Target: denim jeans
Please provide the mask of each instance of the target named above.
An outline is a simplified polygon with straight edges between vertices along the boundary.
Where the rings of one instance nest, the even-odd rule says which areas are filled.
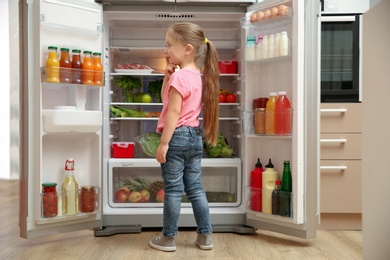
[[[184,190],[192,205],[194,215],[197,226],[197,234],[210,234],[212,231],[210,220],[208,203],[205,192],[203,190],[201,178],[201,160],[203,151],[202,132],[200,128],[188,127],[184,126],[176,128],[169,144],[169,148],[166,157],[166,163],[161,164],[162,174],[164,182],[164,188],[165,194],[164,198],[163,219],[163,227],[162,232],[164,236],[175,237],[178,232],[178,221],[181,209],[181,201]]]

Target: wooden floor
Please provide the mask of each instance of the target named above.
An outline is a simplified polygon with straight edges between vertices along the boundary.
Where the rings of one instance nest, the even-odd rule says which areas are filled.
[[[30,260],[61,259],[95,259],[140,259],[144,260],[151,259],[228,259],[295,259],[299,260],[308,259],[362,259],[362,231],[318,231],[316,239],[308,240],[300,239],[265,231],[258,230],[256,235],[242,235],[230,233],[213,233],[214,249],[210,251],[203,251],[197,248],[194,243],[196,236],[195,231],[179,231],[176,242],[177,250],[173,252],[161,252],[149,247],[149,240],[152,235],[157,234],[159,230],[151,231],[144,231],[139,234],[121,234],[108,237],[94,237],[93,232],[88,230],[25,240],[19,237],[18,214],[18,193],[19,189],[17,181],[8,181],[0,180],[0,259],[26,259]]]

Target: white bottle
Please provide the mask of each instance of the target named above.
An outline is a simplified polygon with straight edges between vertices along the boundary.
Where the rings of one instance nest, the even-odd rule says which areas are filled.
[[[245,48],[245,60],[247,61],[251,61],[255,60],[255,49],[256,41],[255,36],[247,36],[247,40]]]
[[[268,57],[268,35],[265,35],[264,34],[262,43],[261,48],[261,55],[262,59],[267,59]]]
[[[289,55],[289,41],[286,30],[281,33],[280,40],[280,49],[279,47],[280,56],[285,56]]]
[[[270,34],[269,36],[268,43],[268,55],[267,57],[269,58],[273,58],[274,56],[274,44],[275,36],[274,34]]]
[[[266,170],[262,173],[262,212],[268,214],[272,214],[272,193],[275,187],[275,183],[278,178],[278,172],[275,171],[275,170],[270,158],[269,161],[267,165],[265,166]]]
[[[279,57],[280,55],[280,38],[281,34],[280,33],[276,33],[275,35],[274,46],[274,57]]]
[[[265,35],[260,34],[259,33],[257,42],[256,47],[256,55],[255,59],[257,60],[261,60],[262,59],[261,52],[263,37]]]

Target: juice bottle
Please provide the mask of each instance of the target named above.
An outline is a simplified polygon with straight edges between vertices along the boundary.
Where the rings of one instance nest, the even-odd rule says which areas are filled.
[[[284,135],[292,134],[291,133],[291,115],[290,113],[291,107],[289,99],[287,97],[287,92],[285,91],[280,91],[277,99],[275,105],[275,134]]]
[[[62,184],[62,214],[65,215],[70,215],[77,214],[78,212],[78,184],[74,176],[74,159],[70,158],[66,160],[65,167],[66,177],[63,183]]]
[[[277,95],[279,95],[275,92],[271,92],[268,100],[266,106],[266,134],[275,134],[275,125],[274,121],[275,117],[275,104],[277,99]]]
[[[92,58],[92,52],[90,51],[83,51],[84,57],[82,65],[82,84],[93,85],[93,79],[94,75],[93,70],[94,68]]]
[[[77,49],[73,49],[72,52],[72,74],[72,83],[75,84],[81,84],[81,72],[82,66],[81,57],[80,55],[81,51]]]
[[[101,53],[97,52],[94,52],[93,55],[93,64],[94,70],[93,79],[94,85],[99,86],[103,86],[103,68],[101,60]]]
[[[264,167],[266,167],[266,169],[262,174],[262,212],[268,214],[272,214],[272,193],[275,187],[275,182],[278,178],[278,172],[275,171],[274,166],[271,161],[271,159],[270,158],[268,164]]]
[[[255,211],[261,212],[262,208],[262,195],[261,191],[262,185],[262,176],[263,170],[262,165],[259,158],[255,166],[255,169],[251,171],[251,180],[250,184],[251,188],[251,208],[254,212]]]
[[[48,57],[46,63],[46,82],[60,82],[59,73],[60,61],[59,63],[57,52],[57,47],[55,46],[49,46],[48,48],[49,52],[48,53]]]
[[[71,83],[71,66],[72,66],[69,55],[69,49],[67,48],[61,48],[60,51],[61,51],[60,60],[60,73],[59,78],[60,76],[60,82],[67,83]]]

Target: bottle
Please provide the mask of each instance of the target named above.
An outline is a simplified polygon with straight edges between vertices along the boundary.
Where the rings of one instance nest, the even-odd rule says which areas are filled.
[[[84,54],[84,58],[82,64],[82,84],[93,85],[93,70],[94,68],[92,58],[92,52],[90,51],[84,51],[83,54]]]
[[[245,60],[248,61],[253,61],[255,58],[255,47],[256,43],[255,36],[247,36],[247,38],[245,50]]]
[[[82,66],[81,57],[80,55],[81,51],[77,49],[73,49],[72,52],[72,83],[75,84],[81,84],[81,72]]]
[[[284,167],[282,177],[281,190],[281,198],[280,215],[283,216],[287,217],[291,217],[291,202],[292,182],[292,178],[290,166],[290,161],[284,161]]]
[[[250,182],[251,190],[251,209],[254,211],[262,212],[262,195],[261,191],[262,185],[262,176],[263,170],[262,165],[259,158],[256,164],[255,165],[255,169],[251,171],[251,184]]]
[[[281,202],[280,202],[281,184],[281,180],[276,180],[275,183],[275,188],[272,193],[272,214],[275,215],[280,215],[280,206]]]
[[[271,135],[275,134],[275,125],[274,121],[275,115],[275,106],[278,95],[276,92],[270,92],[270,96],[267,102],[266,107],[266,133],[267,135]]]
[[[101,53],[97,52],[94,52],[93,55],[93,66],[94,70],[93,81],[94,85],[99,86],[103,86],[103,66],[101,60]]]
[[[69,55],[69,49],[67,48],[61,48],[60,51],[61,51],[60,58],[60,73],[59,78],[60,76],[60,82],[67,83],[71,83],[71,68],[72,66]]]
[[[257,42],[256,46],[255,57],[256,60],[260,60],[262,59],[261,54],[261,50],[263,38],[264,35],[260,34],[259,33]]]
[[[271,161],[271,159],[269,159],[269,163],[265,166],[266,170],[262,173],[262,212],[268,214],[272,214],[272,193],[274,189],[275,185],[275,182],[278,178],[278,172],[275,171],[274,166]]]
[[[80,211],[83,212],[91,212],[95,211],[96,206],[95,199],[96,191],[95,186],[89,185],[85,185],[87,186],[81,186],[80,197]]]
[[[48,57],[46,61],[46,82],[56,82],[56,83],[60,82],[59,73],[60,61],[59,63],[57,52],[57,47],[55,46],[49,46],[48,48],[49,52],[48,53]]]
[[[56,189],[57,183],[53,182],[44,182],[46,183],[42,183],[42,217],[46,218],[50,217],[54,217],[57,216],[58,212],[58,197]]]
[[[62,184],[62,214],[65,215],[70,215],[77,214],[78,212],[78,184],[74,176],[74,159],[70,158],[66,160],[65,167],[66,177],[63,183]]]
[[[269,39],[268,35],[264,35],[263,38],[261,48],[261,55],[262,59],[267,59],[268,57],[268,39]]]
[[[273,58],[274,56],[274,46],[275,36],[274,34],[270,34],[269,36],[268,43],[268,53],[267,58]]]
[[[275,134],[282,135],[287,135],[291,134],[291,107],[289,99],[287,97],[287,92],[285,91],[281,91],[278,93],[278,97],[275,104]]]
[[[289,55],[289,41],[286,30],[281,32],[280,41],[280,46],[279,50],[280,56],[285,56]]]
[[[280,55],[280,39],[281,33],[277,33],[275,34],[274,47],[274,55],[272,56],[276,57],[279,57]]]
[[[266,114],[265,108],[256,108],[254,112],[254,133],[257,134],[265,134],[266,128],[265,129],[266,123]]]

